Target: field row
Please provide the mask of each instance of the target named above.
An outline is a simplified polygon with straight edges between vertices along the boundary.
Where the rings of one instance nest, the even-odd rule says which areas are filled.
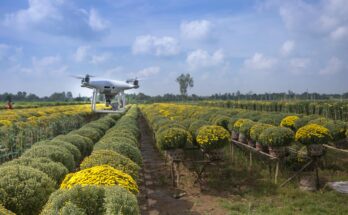
[[[242,100],[229,100],[227,101],[205,101],[199,102],[200,105],[207,106],[223,107],[228,108],[243,109],[255,111],[278,112],[310,115],[319,115],[330,119],[348,121],[348,101],[264,101]]]
[[[117,115],[109,115],[87,124],[81,128],[73,131],[66,135],[60,135],[49,141],[44,141],[36,143],[19,158],[5,163],[0,166],[1,175],[0,180],[0,203],[4,206],[0,206],[0,213],[7,209],[19,214],[104,214],[139,214],[139,210],[136,197],[138,190],[137,182],[138,174],[142,160],[138,146],[139,131],[137,125],[137,119],[138,111],[136,107],[132,107],[124,116]],[[9,214],[11,212],[3,212]]]
[[[347,123],[339,120],[333,120],[314,115],[304,116],[295,114],[277,113],[271,113],[238,109],[230,109],[211,107],[206,107],[191,105],[163,104],[155,104],[151,105],[140,105],[141,109],[155,134],[156,140],[156,144],[160,151],[164,151],[191,148],[201,148],[205,153],[215,155],[221,149],[230,143],[231,138],[250,145],[260,151],[264,151],[274,157],[283,157],[289,155],[287,148],[290,147],[295,156],[291,162],[304,162],[306,157],[313,155],[312,147],[315,147],[323,152],[322,144],[330,144],[335,147],[339,147],[346,144],[347,128]]]

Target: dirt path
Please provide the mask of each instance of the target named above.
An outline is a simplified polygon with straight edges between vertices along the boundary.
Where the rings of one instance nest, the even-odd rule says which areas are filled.
[[[163,159],[158,151],[154,147],[154,140],[151,131],[143,117],[140,117],[139,122],[141,133],[141,151],[143,159],[143,168],[141,172],[140,190],[139,199],[141,214],[146,215],[194,215],[207,214],[222,215],[227,213],[219,205],[219,197],[201,193],[198,187],[194,187],[191,182],[182,185],[180,188],[185,190],[186,195],[176,200],[173,196],[176,191],[171,185],[170,168],[166,167]],[[190,178],[191,174],[188,172],[182,172],[182,178]]]

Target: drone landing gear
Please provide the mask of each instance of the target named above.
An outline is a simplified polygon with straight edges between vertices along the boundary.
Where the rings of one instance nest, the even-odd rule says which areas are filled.
[[[98,110],[96,109],[97,97],[98,93],[97,90],[93,90],[93,94],[91,104],[91,108],[93,112],[98,113],[124,113],[125,111],[125,96],[123,92],[122,91],[122,95],[118,95],[118,103],[111,103],[111,99],[107,98],[106,101],[106,106],[107,106],[111,105],[112,109],[113,110]],[[123,104],[122,105],[122,108],[119,108],[119,104]],[[120,96],[122,96],[121,101],[122,99],[122,103],[120,101]]]

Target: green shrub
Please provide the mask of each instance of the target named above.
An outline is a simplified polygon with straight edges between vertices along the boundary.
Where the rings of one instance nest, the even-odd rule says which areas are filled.
[[[295,122],[294,126],[296,130],[297,130],[302,127],[306,125],[311,121],[316,119],[317,118],[319,117],[315,115],[308,115],[310,116],[306,116],[302,117],[295,121]]]
[[[266,129],[260,134],[259,139],[260,142],[265,145],[273,146],[277,147],[278,146],[287,146],[291,144],[291,143],[294,139],[294,133],[290,128],[282,127],[271,127]]]
[[[65,211],[77,211],[77,214],[98,215],[112,215],[116,214],[133,215],[138,215],[140,214],[136,196],[124,189],[118,186],[107,187],[97,186],[86,186],[82,187],[77,185],[70,189],[59,190],[55,192],[51,195],[49,200],[41,213],[43,215],[52,215],[61,214]]]
[[[139,165],[143,164],[142,163],[142,158],[139,149],[131,145],[120,143],[107,143],[99,142],[95,145],[94,150],[111,150],[119,153],[129,158],[133,161]]]
[[[91,122],[85,125],[84,127],[87,128],[94,128],[100,130],[104,133],[111,127],[107,121],[103,121],[97,120],[98,121]]]
[[[135,147],[138,147],[138,143],[133,140],[133,139],[125,137],[111,136],[112,135],[105,137],[99,140],[98,142],[107,144],[108,143],[110,142],[115,143],[120,143],[127,144],[131,145]]]
[[[47,158],[28,158],[20,157],[19,159],[15,159],[11,161],[4,163],[3,166],[18,165],[28,166],[41,171],[45,173],[59,184],[64,178],[67,173],[68,175],[68,170],[63,164],[56,162],[53,161]]]
[[[61,148],[62,147],[66,149],[73,155],[75,163],[79,163],[82,157],[81,158],[81,154],[77,147],[72,144],[71,143],[59,140],[53,140],[49,141],[45,140],[46,141],[41,141],[34,144],[34,146],[40,146],[51,145],[56,146]]]
[[[104,136],[107,137],[110,135],[110,136],[125,137],[131,139],[135,142],[139,142],[138,141],[137,137],[133,135],[133,133],[128,130],[124,129],[116,128],[117,129],[113,129],[111,130],[110,128],[110,132],[109,132]]]
[[[84,157],[90,154],[93,148],[93,144],[94,145],[91,139],[82,136],[77,134],[70,134],[66,135],[60,135],[54,138],[53,140],[59,140],[63,141],[68,142],[76,146],[79,150],[82,156]]]
[[[234,125],[235,123],[239,118],[235,116],[234,115],[231,119],[230,117],[230,120],[228,124],[228,129],[231,133],[232,131],[239,132],[235,130],[234,129]]]
[[[184,129],[180,128],[170,128],[166,130],[165,130],[160,133],[159,132],[156,136],[156,143],[160,150],[169,150],[174,149],[183,148],[186,146],[190,146],[192,143],[192,138],[191,134]]]
[[[249,119],[239,119],[237,120],[236,120],[233,126],[233,130],[237,132],[240,132],[241,125],[242,127],[244,123],[253,123],[253,121]]]
[[[209,122],[202,120],[195,120],[197,121],[193,121],[189,127],[189,129],[188,129],[191,134],[194,138],[196,137],[200,128],[204,126],[209,125]]]
[[[140,169],[140,168],[137,164],[127,157],[121,154],[114,151],[108,150],[96,150],[89,156],[84,159],[80,166],[81,169],[84,169],[89,168],[94,166],[98,166],[106,164],[117,169],[122,171],[130,175],[135,179],[137,180],[138,178],[138,173]]]
[[[81,128],[73,131],[68,134],[77,134],[88,138],[92,140],[93,142],[94,143],[98,141],[104,134],[104,133],[97,129],[85,127],[83,127]]]
[[[105,189],[101,186],[86,186],[82,187],[78,185],[68,189],[61,189],[54,192],[50,197],[48,201],[42,211],[40,215],[57,215],[68,202],[75,205],[85,213],[83,214],[94,215],[100,215],[104,214],[103,204],[105,196]]]
[[[199,129],[199,131],[196,140],[200,147],[206,150],[210,150],[215,149],[222,148],[228,144],[230,135],[228,131],[222,127],[220,126],[204,126]]]
[[[248,121],[250,120],[246,121],[240,126],[239,131],[240,133],[244,134],[246,138],[250,138],[250,130],[255,123],[254,121]]]
[[[255,140],[253,141],[258,141],[259,143],[259,137],[262,132],[268,128],[272,127],[273,126],[269,124],[259,123],[259,122],[255,124],[251,127],[250,131],[250,135],[251,139]]]
[[[169,121],[169,122],[161,126],[156,132],[158,134],[164,131],[165,130],[172,128],[178,128],[186,130],[186,128],[181,124],[175,121]]]
[[[107,188],[105,191],[105,198],[104,207],[106,212],[104,213],[107,215],[119,214],[132,215],[139,215],[140,211],[138,205],[137,198],[133,194],[129,192],[125,189],[118,186],[113,186],[115,187]]]
[[[228,130],[228,125],[230,121],[231,117],[230,117],[223,115],[219,115],[215,117],[214,118],[212,121],[212,123],[216,125],[221,126]]]
[[[40,146],[33,146],[25,152],[22,156],[22,157],[27,158],[37,158],[44,157],[48,158],[53,161],[62,163],[69,171],[71,171],[75,168],[76,164],[75,164],[73,155],[66,149],[61,147],[50,145],[44,145]]]
[[[56,186],[55,182],[44,173],[36,169],[27,166],[17,165],[12,165],[8,166],[4,166],[0,168],[0,187],[6,194],[5,199],[2,203],[5,207],[14,212],[18,214],[29,215],[34,215],[38,214],[40,210],[45,203],[49,197],[50,193],[54,191]]]

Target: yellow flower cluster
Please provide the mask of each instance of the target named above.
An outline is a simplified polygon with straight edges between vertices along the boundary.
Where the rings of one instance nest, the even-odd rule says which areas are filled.
[[[296,128],[293,126],[295,126],[295,122],[300,118],[297,116],[288,116],[283,119],[282,120],[280,124],[283,127],[287,127],[292,129]]]
[[[248,119],[238,119],[234,124],[233,128],[237,131],[239,131],[239,128],[247,121],[251,121]]]
[[[134,179],[129,175],[108,165],[102,165],[100,166],[96,166],[86,169],[80,171],[75,173],[68,174],[65,178],[60,187],[63,188],[70,188],[76,185],[86,186],[87,185],[103,185],[110,186],[117,185],[126,189],[136,194],[139,192],[138,187]]]
[[[305,145],[316,144],[324,144],[328,142],[331,138],[330,133],[328,129],[322,126],[315,124],[310,124],[300,128],[296,133],[295,136],[296,141],[298,141],[303,144]]]
[[[204,126],[200,128],[196,139],[198,144],[202,147],[206,149],[214,149],[223,147],[228,143],[230,135],[228,131],[222,127],[220,126]]]

